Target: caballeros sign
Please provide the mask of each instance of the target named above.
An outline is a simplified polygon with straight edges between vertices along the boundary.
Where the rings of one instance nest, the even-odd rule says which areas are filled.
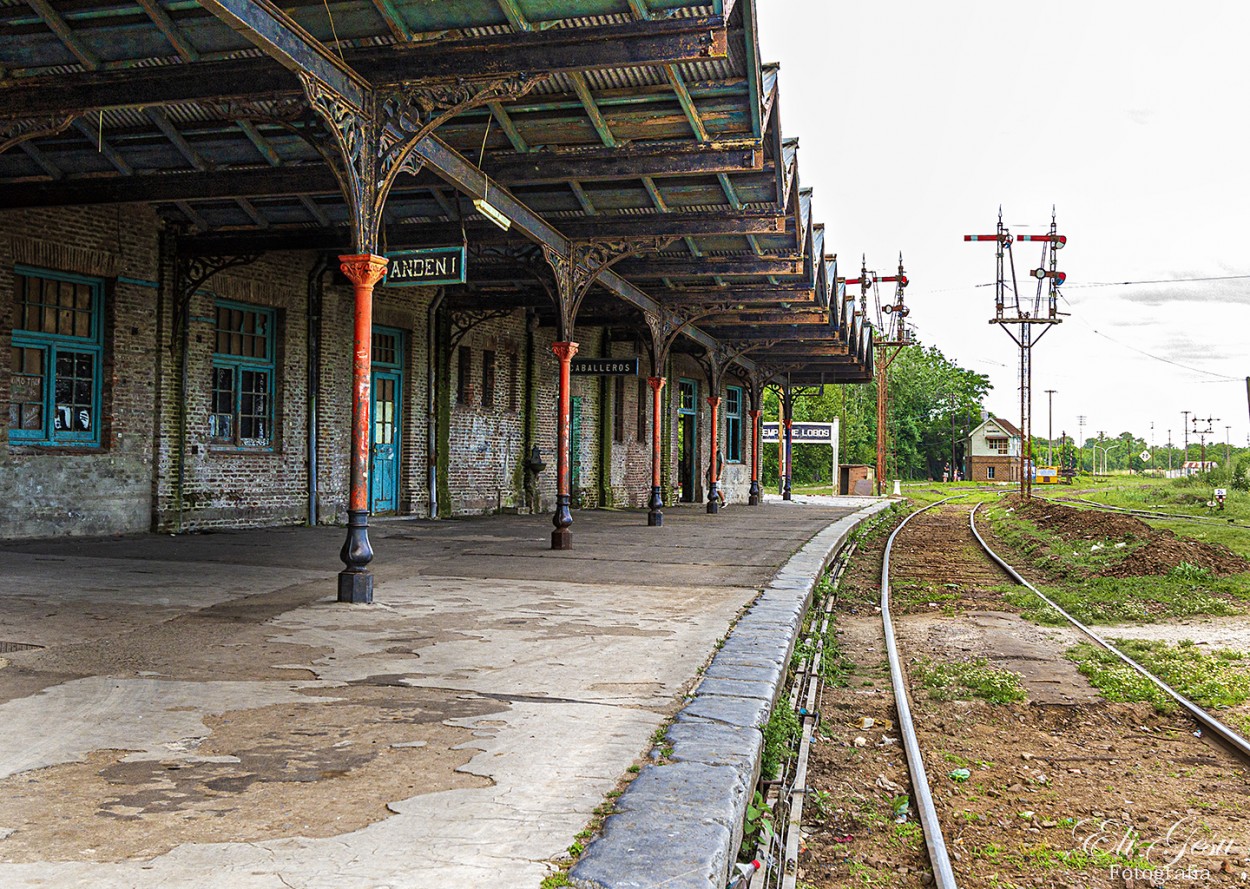
[[[581,359],[573,358],[570,365],[570,374],[578,375],[637,376],[640,359],[635,358],[611,358],[597,359],[589,358]]]

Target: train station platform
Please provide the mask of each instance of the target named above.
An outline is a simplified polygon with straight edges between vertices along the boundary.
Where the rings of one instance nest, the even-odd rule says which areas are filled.
[[[731,507],[712,517],[699,505],[669,507],[663,528],[647,528],[642,511],[576,513],[573,551],[549,551],[550,524],[540,517],[503,516],[452,521],[380,520],[373,529],[376,604],[356,607],[334,601],[339,528],[287,528],[186,535],[0,544],[0,885],[8,887],[432,887],[536,887],[612,791],[643,761],[654,732],[672,716],[736,616],[811,536],[865,504],[862,500]]]

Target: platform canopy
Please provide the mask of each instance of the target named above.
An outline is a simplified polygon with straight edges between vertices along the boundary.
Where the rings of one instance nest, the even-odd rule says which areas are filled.
[[[754,0],[457,0],[133,0],[0,0],[0,209],[147,203],[180,232],[180,253],[217,256],[273,250],[352,251],[351,206],[327,153],[338,133],[310,109],[310,95],[329,90],[349,107],[370,95],[392,95],[420,113],[391,118],[396,137],[422,132],[386,200],[379,247],[384,250],[467,243],[469,282],[448,289],[450,304],[470,308],[534,307],[553,324],[553,305],[535,281],[541,245],[654,243],[652,253],[623,259],[598,276],[576,323],[645,329],[645,315],[668,314],[687,323],[680,349],[733,355],[738,368],[800,383],[865,381],[872,377],[872,330],[836,285],[836,261],[799,179],[798,143],[781,134],[778,67],[759,63]],[[475,209],[481,197],[513,222],[504,232]]]

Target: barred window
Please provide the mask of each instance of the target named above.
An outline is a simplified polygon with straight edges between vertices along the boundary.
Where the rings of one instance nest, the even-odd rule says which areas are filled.
[[[614,377],[613,406],[613,442],[623,442],[625,438],[625,381],[623,377]]]
[[[468,405],[470,395],[472,352],[471,347],[461,346],[458,350],[457,389],[457,404]]]
[[[725,443],[725,459],[729,462],[742,462],[743,456],[742,412],[743,398],[743,389],[739,387],[727,387],[725,403],[726,434]]]
[[[212,386],[209,437],[214,444],[269,451],[274,444],[275,312],[271,309],[223,301],[217,301],[215,341],[212,365]]]
[[[490,411],[494,408],[496,375],[496,356],[494,351],[484,350],[482,354],[482,407]]]
[[[15,323],[11,340],[9,440],[14,444],[99,447],[103,342],[102,321],[103,281],[19,266],[14,269],[15,291]]]

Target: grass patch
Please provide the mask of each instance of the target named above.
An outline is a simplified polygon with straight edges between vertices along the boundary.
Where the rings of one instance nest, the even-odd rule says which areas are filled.
[[[1108,577],[1098,575],[1115,567],[1144,543],[1138,538],[1066,541],[999,506],[986,511],[987,520],[996,536],[1010,552],[1003,552],[1009,561],[1026,564],[1040,570],[1050,581],[1037,584],[1039,589],[1076,618],[1088,624],[1152,622],[1171,617],[1243,615],[1250,607],[1250,575],[1216,577],[1209,570],[1183,562],[1165,576],[1152,575]],[[1011,584],[995,588],[1007,602],[1019,609],[1024,618],[1043,624],[1060,625],[1066,621],[1029,591]],[[1205,526],[1174,527],[1178,535],[1213,542]]]
[[[922,658],[911,665],[912,679],[928,690],[931,698],[939,701],[980,699],[1001,704],[1023,701],[1026,697],[1019,674],[1009,670],[990,667],[985,657],[964,661],[940,662],[927,658]]]
[[[1180,693],[1204,708],[1221,709],[1241,704],[1250,698],[1250,662],[1239,652],[1223,649],[1206,652],[1189,639],[1172,646],[1160,640],[1114,640],[1118,648]],[[1068,651],[1067,656],[1077,664],[1080,671],[1111,702],[1150,702],[1159,713],[1173,713],[1178,706],[1153,684],[1108,652],[1089,643],[1081,643]]]
[[[1087,578],[1078,587],[1059,584],[1036,584],[1040,590],[1080,621],[1089,624],[1155,622],[1162,618],[1204,615],[1225,616],[1245,613],[1246,607],[1241,603],[1250,603],[1250,585],[1243,574],[1197,582],[1175,572],[1168,576],[1144,576],[1121,578]],[[1065,620],[1029,590],[1013,585],[996,587],[1008,603],[1019,609],[1024,618],[1043,624],[1056,625],[1066,624]]]

